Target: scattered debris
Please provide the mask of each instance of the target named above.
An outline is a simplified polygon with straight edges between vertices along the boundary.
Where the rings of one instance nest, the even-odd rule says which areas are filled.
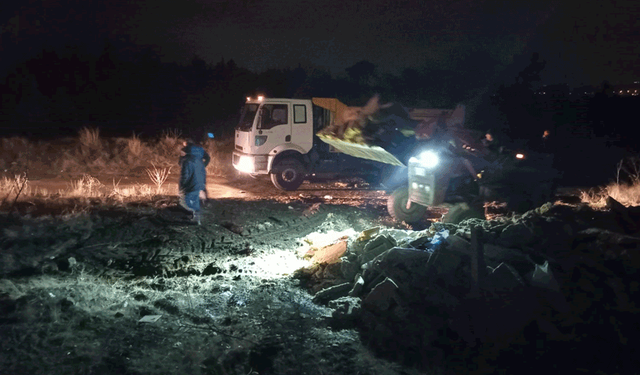
[[[142,317],[138,322],[143,323],[154,323],[158,321],[162,316],[163,315],[146,315]]]
[[[443,334],[425,335],[425,332],[455,332],[459,338],[471,345],[489,345],[495,350],[525,350],[513,348],[529,345],[524,337],[534,324],[536,333],[549,346],[575,339],[577,334],[587,329],[584,325],[598,325],[598,329],[610,330],[611,335],[618,336],[622,325],[630,329],[636,323],[627,313],[640,310],[631,303],[635,298],[631,287],[640,263],[640,233],[634,223],[640,222],[640,211],[624,207],[609,198],[610,211],[596,211],[582,207],[577,210],[566,210],[561,206],[547,205],[520,215],[488,221],[470,219],[445,229],[436,224],[421,233],[422,237],[402,239],[399,233],[374,227],[361,233],[348,247],[342,259],[341,272],[329,286],[316,291],[314,302],[325,304],[334,309],[333,325],[338,328],[356,325],[376,352],[402,360],[400,353],[430,350],[443,345]],[[617,322],[606,328],[598,324],[602,321]],[[447,345],[457,346],[455,337]],[[622,342],[628,342],[628,331]],[[320,284],[327,280],[317,279]]]

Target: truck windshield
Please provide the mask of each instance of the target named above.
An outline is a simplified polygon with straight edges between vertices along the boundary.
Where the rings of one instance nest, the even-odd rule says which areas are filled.
[[[259,107],[259,104],[246,104],[243,108],[241,114],[239,123],[236,129],[243,131],[247,131],[251,130],[253,123],[255,117]]]

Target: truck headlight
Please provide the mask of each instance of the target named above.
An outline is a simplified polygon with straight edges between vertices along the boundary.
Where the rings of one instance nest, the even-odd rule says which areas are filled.
[[[412,157],[409,161],[412,163],[419,163],[421,167],[430,168],[434,168],[439,162],[439,156],[433,151],[430,150],[422,152],[418,157]]]
[[[249,173],[253,173],[254,171],[254,161],[252,157],[246,156],[240,156],[238,162],[236,166],[236,169],[242,172]]]

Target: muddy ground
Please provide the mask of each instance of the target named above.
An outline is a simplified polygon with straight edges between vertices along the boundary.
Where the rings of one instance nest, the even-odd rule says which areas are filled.
[[[101,201],[81,198],[21,202],[1,216],[2,240],[0,295],[3,301],[0,313],[0,373],[8,374],[400,374],[402,366],[374,357],[360,341],[356,330],[332,331],[326,320],[332,311],[311,302],[312,296],[290,275],[311,263],[300,256],[310,247],[375,226],[396,226],[386,214],[384,193],[351,183],[305,185],[295,193],[275,192],[270,185],[246,180],[231,181],[226,189],[210,183],[211,198],[203,210],[203,226],[192,225],[175,196],[158,196],[147,202],[105,205]],[[225,190],[240,197],[222,199]],[[145,323],[140,320],[150,316],[157,320]]]
[[[410,231],[408,226],[393,222],[387,213],[385,192],[354,182],[307,184],[293,194],[275,191],[270,185],[241,180],[222,182],[219,192],[211,185],[211,198],[203,209],[203,226],[193,225],[173,195],[157,196],[149,201],[107,205],[88,199],[65,199],[22,202],[0,216],[2,231],[0,269],[0,373],[7,374],[413,374],[452,372],[445,367],[417,368],[373,354],[356,327],[335,327],[330,307],[312,302],[313,296],[294,275],[295,271],[312,264],[303,255],[312,247],[319,247],[345,237],[356,238],[361,231],[374,227],[393,228]],[[448,354],[471,364],[479,361],[473,351],[459,350]],[[425,227],[437,219],[446,211],[438,211],[425,218]],[[224,185],[236,190],[225,198]]]

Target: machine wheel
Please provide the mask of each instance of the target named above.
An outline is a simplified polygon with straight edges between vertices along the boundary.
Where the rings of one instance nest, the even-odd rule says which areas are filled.
[[[287,158],[282,160],[276,165],[273,168],[271,175],[271,181],[276,188],[287,191],[294,191],[298,189],[305,179],[306,173],[303,164],[298,160],[294,158]]]
[[[483,206],[478,204],[479,205],[470,205],[467,203],[460,203],[451,207],[447,213],[443,215],[442,222],[448,223],[457,224],[466,219],[473,218],[486,219]]]
[[[555,194],[556,186],[552,183],[540,183],[528,190],[524,189],[519,189],[518,193],[512,193],[507,200],[507,210],[518,213],[523,213],[541,206],[542,205],[547,202],[553,201]]]
[[[511,212],[518,213],[524,213],[534,208],[535,205],[533,201],[522,195],[513,194],[507,198],[507,210]]]
[[[410,209],[406,208],[409,193],[407,186],[402,186],[393,191],[393,192],[389,197],[387,201],[387,208],[390,215],[396,220],[405,222],[408,224],[417,223],[423,218],[427,210],[427,207],[414,203],[412,204]]]

